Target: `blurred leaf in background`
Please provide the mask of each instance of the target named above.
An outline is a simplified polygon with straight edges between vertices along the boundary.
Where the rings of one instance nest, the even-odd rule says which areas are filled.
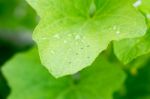
[[[33,41],[31,39],[31,33],[37,23],[38,19],[37,15],[36,14],[32,8],[24,1],[26,0],[0,0],[0,99],[6,99],[7,95],[8,95],[10,90],[7,84],[7,82],[1,72],[1,66],[17,52],[19,51],[23,51],[32,46],[33,45]]]
[[[111,99],[114,92],[118,90],[124,81],[125,77],[124,73],[118,65],[109,62],[105,56],[104,55],[100,55],[97,59],[93,64],[93,65],[72,76],[69,76],[57,79],[53,78],[49,73],[41,64],[39,58],[37,49],[32,49],[31,51],[24,53],[19,54],[6,63],[2,70],[8,81],[12,89],[12,91],[8,98],[9,99]]]
[[[36,15],[36,14],[32,8],[24,1],[26,0],[0,0],[0,29],[33,29],[37,22],[38,18]]]
[[[138,70],[133,69],[135,70],[134,71],[132,70],[131,72],[127,71],[127,75],[128,75],[124,86],[121,91],[117,94],[116,93],[115,99],[150,99],[150,58],[150,54],[146,55],[148,56],[143,56],[145,57],[149,57],[147,60],[148,61],[143,62],[140,67],[142,67]],[[143,58],[143,59],[144,61],[145,59]],[[143,60],[141,59],[141,57],[140,60]],[[139,60],[135,60],[138,61],[139,61]]]

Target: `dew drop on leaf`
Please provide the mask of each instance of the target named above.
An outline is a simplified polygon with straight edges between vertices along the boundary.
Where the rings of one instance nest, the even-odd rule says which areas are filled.
[[[51,54],[55,54],[56,53],[52,50],[51,49]]]
[[[150,18],[150,14],[147,14],[146,16],[149,20]]]
[[[59,39],[60,39],[60,36],[57,34],[53,36],[54,38]]]
[[[119,29],[116,33],[116,34],[120,34],[120,33]]]
[[[113,25],[113,30],[116,30],[117,28],[116,24],[114,27]]]
[[[69,37],[73,36],[71,35],[73,34],[68,34]]]
[[[67,40],[64,40],[64,43],[67,43]]]
[[[75,40],[77,40],[81,39],[81,36],[80,35],[76,35],[75,38]]]

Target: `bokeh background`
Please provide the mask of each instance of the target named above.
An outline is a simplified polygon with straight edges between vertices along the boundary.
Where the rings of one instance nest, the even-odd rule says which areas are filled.
[[[0,0],[0,68],[1,68],[4,63],[12,57],[15,53],[27,50],[28,49],[33,45],[33,40],[32,42],[31,34],[34,28],[38,22],[39,18],[36,14],[34,10],[24,1],[26,0]],[[10,89],[7,84],[7,82],[0,69],[0,95],[0,99],[6,99],[6,96],[10,93]]]

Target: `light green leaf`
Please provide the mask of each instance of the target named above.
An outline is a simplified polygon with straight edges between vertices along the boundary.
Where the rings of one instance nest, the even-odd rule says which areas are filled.
[[[91,65],[96,58],[103,50],[107,48],[108,44],[113,40],[121,40],[119,39],[138,37],[144,35],[146,30],[146,26],[144,18],[130,3],[130,0],[85,0],[31,0],[27,0],[31,6],[35,9],[40,16],[41,20],[39,24],[36,28],[33,35],[33,39],[35,40],[38,45],[40,55],[41,59],[43,65],[47,67],[50,72],[56,77],[65,76],[63,75],[73,74],[86,67]]]
[[[142,0],[142,3],[139,7],[139,9],[145,13],[150,14],[150,0]]]
[[[119,60],[123,62],[125,64],[129,63],[130,62],[134,59],[138,57],[139,56],[146,54],[150,52],[150,24],[149,26],[150,22],[150,0],[142,0],[142,2],[140,6],[137,8],[144,13],[142,14],[145,14],[147,20],[147,24],[149,28],[149,29],[144,37],[142,37],[131,39],[127,39],[119,41],[115,41],[114,44],[114,51]]]
[[[8,98],[9,99],[112,99],[112,95],[114,91],[118,90],[119,88],[122,84],[125,78],[124,72],[122,71],[120,67],[115,64],[111,63],[108,63],[108,61],[104,56],[100,57],[94,62],[92,66],[72,76],[69,76],[57,79],[53,78],[48,72],[40,63],[40,61],[38,57],[36,49],[34,49],[26,53],[22,53],[17,55],[12,59],[8,62],[5,65],[2,69],[3,72],[5,76],[8,81],[9,85],[11,88],[11,93]]]
[[[144,13],[147,18],[148,24],[150,28],[150,0],[142,0],[142,3],[139,7],[140,10]]]
[[[139,56],[146,54],[150,52],[150,29],[144,37],[143,37],[132,39],[128,39],[119,41],[115,41],[114,44],[114,50],[115,54],[118,58],[118,59],[124,63],[125,64],[126,64],[130,62],[134,59],[138,57]]]

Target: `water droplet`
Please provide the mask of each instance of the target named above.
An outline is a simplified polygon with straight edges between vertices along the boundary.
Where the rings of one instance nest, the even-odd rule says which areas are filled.
[[[80,35],[76,35],[75,38],[77,40],[81,39],[81,36]]]
[[[53,36],[54,38],[59,39],[60,39],[60,36],[57,34]]]
[[[67,43],[66,39],[65,41],[64,39],[64,43]]]
[[[82,43],[86,43],[85,42],[82,38],[81,41]]]
[[[116,30],[117,28],[117,26],[113,26],[113,30]]]
[[[71,35],[73,34],[68,34],[69,37],[73,36]]]
[[[51,49],[51,54],[55,54],[56,53],[52,50]]]
[[[120,33],[119,29],[116,33],[116,34],[120,34]]]
[[[146,16],[149,20],[150,18],[150,14],[147,14]]]

